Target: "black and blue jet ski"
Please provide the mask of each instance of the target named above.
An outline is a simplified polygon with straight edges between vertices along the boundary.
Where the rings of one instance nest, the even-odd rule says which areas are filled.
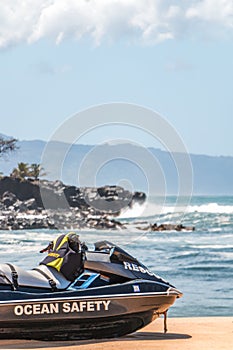
[[[93,339],[123,336],[142,328],[166,312],[176,299],[181,297],[182,293],[173,286],[156,275],[132,256],[118,246],[108,241],[96,242],[94,251],[80,249],[75,251],[69,246],[67,251],[68,241],[65,249],[60,243],[60,250],[50,246],[48,255],[51,260],[46,259],[34,269],[26,270],[11,264],[0,264],[0,338],[18,338],[51,340],[58,339],[62,340],[71,339]],[[68,259],[64,259],[69,251],[69,255],[79,254],[77,273],[72,272],[72,277],[67,272],[67,268],[62,270],[62,263],[67,264]]]

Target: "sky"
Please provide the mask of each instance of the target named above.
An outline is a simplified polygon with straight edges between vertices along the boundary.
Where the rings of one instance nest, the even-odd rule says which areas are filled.
[[[122,102],[134,104],[156,111],[170,123],[181,137],[190,153],[201,154],[233,156],[233,4],[232,0],[190,0],[67,0],[2,0],[0,4],[0,118],[1,124],[0,133],[16,137],[21,140],[41,139],[48,140],[57,128],[68,118],[78,112],[93,106],[113,102]],[[122,135],[121,128],[109,129],[93,132],[81,139],[81,143],[97,143]],[[145,135],[140,135],[132,129],[132,137],[142,139],[147,146],[153,146],[153,140]]]

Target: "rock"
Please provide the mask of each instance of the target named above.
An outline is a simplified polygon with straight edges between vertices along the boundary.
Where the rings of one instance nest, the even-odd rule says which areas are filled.
[[[38,180],[36,183],[27,180],[23,180],[23,181],[17,178],[12,178],[7,176],[0,179],[0,195],[1,197],[4,193],[4,192],[8,191],[15,195],[19,200],[23,201],[32,198],[34,198],[39,201],[40,196],[38,184]]]
[[[0,181],[0,196],[7,191],[11,192],[11,196],[8,195],[5,199],[5,204],[2,202],[7,208],[18,200],[22,202],[34,199],[32,208],[53,209],[61,209],[78,208],[81,210],[90,210],[97,215],[102,212],[111,214],[112,215],[118,215],[122,209],[132,206],[136,201],[141,204],[146,200],[146,195],[141,192],[136,192],[132,193],[119,186],[103,186],[99,188],[85,187],[87,188],[78,188],[74,186],[67,186],[60,181],[49,181],[45,180],[39,181],[20,180],[16,178],[4,177]],[[25,206],[29,206],[27,202]]]
[[[25,212],[27,211],[27,207],[24,202],[20,201],[17,201],[14,206],[15,211],[19,212],[23,213],[21,212]]]
[[[0,211],[4,210],[5,208],[4,204],[1,202],[0,203]]]
[[[24,200],[24,204],[27,208],[27,210],[37,210],[38,208],[37,203],[35,199],[36,198],[33,198],[29,199],[25,201]]]
[[[7,191],[3,193],[1,202],[2,202],[3,205],[7,207],[12,206],[17,200],[17,198],[15,194],[9,191]]]
[[[157,223],[153,223],[155,224],[150,225],[150,230],[153,231],[157,231],[158,229]]]
[[[115,220],[108,218],[109,215],[116,216],[124,209],[131,206],[137,201],[141,204],[146,198],[145,194],[141,192],[132,193],[119,186],[103,186],[99,188],[90,187],[82,188],[78,188],[74,186],[67,186],[60,181],[51,181],[43,180],[39,182],[32,179],[28,180],[21,180],[16,178],[6,177],[0,178],[0,208],[1,212],[0,219],[0,229],[59,228],[57,229],[83,228],[88,227],[98,229],[120,229],[125,228],[124,224]],[[24,217],[20,213],[25,213]]]
[[[156,223],[151,225],[150,225],[149,229],[152,231],[194,231],[195,229],[195,227],[187,226],[185,226],[181,224],[160,224],[159,227]]]
[[[146,195],[145,193],[136,191],[133,195],[132,199],[132,203],[135,202],[140,203],[138,204],[142,204],[144,203],[146,199]]]
[[[188,231],[195,231],[195,227],[193,226],[185,226],[181,224],[177,224],[179,225],[176,225],[176,230],[179,231],[185,231],[183,230]]]

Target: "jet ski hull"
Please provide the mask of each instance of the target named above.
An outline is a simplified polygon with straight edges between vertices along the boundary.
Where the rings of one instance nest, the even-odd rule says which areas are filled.
[[[137,292],[125,294],[126,293],[112,295],[104,294],[100,296],[75,296],[69,297],[69,292],[65,298],[58,295],[61,293],[53,293],[48,299],[43,295],[38,299],[34,299],[5,301],[0,303],[0,338],[48,339],[46,340],[63,339],[85,339],[117,337],[133,332],[143,327],[163,313],[174,303],[179,294],[178,290],[172,289],[170,292],[154,293]],[[137,286],[137,290],[144,286],[141,283],[133,284]],[[26,293],[17,293],[17,297],[21,294],[28,294]]]
[[[64,320],[61,322],[34,322],[29,325],[25,323],[19,324],[17,323],[5,324],[4,328],[0,328],[0,339],[24,339],[47,340],[51,341],[54,340],[79,340],[98,339],[119,337],[133,332],[145,326],[154,320],[155,318],[152,311],[151,311],[129,315],[125,315],[120,318],[116,317],[98,319],[92,320],[94,319],[79,320],[75,319],[71,320]]]

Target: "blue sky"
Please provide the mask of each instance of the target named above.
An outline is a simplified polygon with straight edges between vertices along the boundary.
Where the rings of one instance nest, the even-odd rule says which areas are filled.
[[[233,1],[223,0],[184,1],[132,0],[119,1],[93,0],[76,2],[69,0],[51,1],[35,1],[33,8],[28,0],[24,1],[23,7],[18,0],[13,0],[10,8],[7,1],[3,0],[0,6],[0,85],[1,105],[0,109],[1,133],[14,136],[19,139],[39,139],[48,140],[55,130],[70,116],[79,111],[97,104],[113,102],[125,102],[137,104],[157,111],[169,121],[181,136],[189,152],[193,153],[215,155],[233,155],[233,140],[232,136],[233,116]],[[104,134],[91,134],[81,141],[87,143],[103,142]],[[107,130],[108,137],[119,137],[120,130]],[[142,135],[146,144],[153,146],[153,140]]]

